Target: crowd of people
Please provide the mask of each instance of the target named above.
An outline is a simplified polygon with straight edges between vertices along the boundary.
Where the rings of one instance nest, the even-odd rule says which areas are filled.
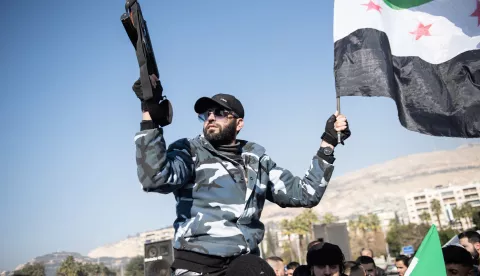
[[[286,265],[280,257],[274,256],[267,257],[265,260],[272,267],[275,276],[384,276],[388,275],[384,269],[376,265],[372,250],[368,248],[362,249],[358,258],[354,261],[345,260],[344,254],[338,245],[326,242],[320,239],[310,243],[308,246],[306,264],[301,264],[297,262],[291,262]],[[458,243],[447,245],[442,248],[443,257],[447,276],[476,276],[480,275],[478,267],[480,252],[480,234],[475,231],[466,231],[457,235]],[[395,258],[395,265],[396,269],[393,275],[405,276],[407,271],[415,256],[400,255]]]

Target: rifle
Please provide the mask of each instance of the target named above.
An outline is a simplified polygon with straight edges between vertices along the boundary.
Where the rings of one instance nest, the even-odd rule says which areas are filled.
[[[140,71],[140,80],[143,97],[143,101],[153,121],[163,127],[172,123],[173,110],[170,102],[163,94],[163,87],[158,79],[155,87],[151,84],[150,76],[154,75],[159,79],[159,73],[154,53],[149,34],[146,22],[143,17],[140,5],[137,0],[127,0],[125,6],[126,13],[122,14],[121,21],[131,42],[135,49]]]

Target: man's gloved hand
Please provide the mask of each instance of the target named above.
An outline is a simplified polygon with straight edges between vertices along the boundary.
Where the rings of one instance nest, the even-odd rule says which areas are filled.
[[[349,128],[347,118],[343,115],[339,115],[338,111],[328,119],[326,123],[325,130],[321,138],[326,142],[334,146],[334,147],[338,145],[338,140],[337,131],[341,131],[341,144],[343,145],[345,140],[352,134]]]
[[[144,102],[143,95],[142,87],[140,78],[136,81],[135,81],[132,87],[132,89],[135,93],[137,97],[141,102],[141,106],[142,112],[146,112],[148,111]],[[150,81],[154,89],[160,84],[159,80],[156,75],[153,74],[148,77],[150,77]]]

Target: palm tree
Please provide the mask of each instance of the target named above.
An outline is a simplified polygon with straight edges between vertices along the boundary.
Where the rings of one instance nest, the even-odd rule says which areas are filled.
[[[435,199],[433,199],[430,203],[430,207],[433,213],[436,216],[439,226],[440,231],[442,228],[441,222],[440,219],[440,215],[442,212],[442,210],[441,205],[439,200]]]
[[[81,276],[85,275],[80,264],[74,260],[73,256],[68,256],[62,263],[57,272],[57,273],[62,274],[66,276]]]
[[[339,219],[338,217],[334,216],[331,212],[327,212],[323,217],[322,222],[324,224],[330,224],[338,221]]]
[[[286,219],[283,219],[280,223],[281,228],[284,235],[287,235],[289,243],[289,247],[292,248],[291,239],[291,235],[294,234],[294,228],[292,222]],[[294,254],[293,250],[289,250],[290,252],[290,259],[293,260],[294,260]]]
[[[372,231],[376,233],[377,232],[380,230],[381,230],[381,223],[377,215],[375,214],[369,214],[367,217],[367,228]]]
[[[472,225],[471,221],[474,214],[474,208],[469,204],[471,203],[466,203],[462,205],[461,209],[461,213],[462,213],[464,218],[465,218],[467,223],[467,227],[470,228]]]
[[[265,232],[265,239],[267,248],[266,253],[268,256],[273,255],[275,255],[277,250],[277,245],[275,240],[273,236],[272,237],[272,232],[269,225],[267,228]]]
[[[313,224],[319,221],[317,216],[312,209],[307,209],[293,219],[292,224],[293,232],[299,235],[299,248],[301,252],[305,252],[303,243],[304,237],[309,235],[313,238]],[[301,264],[302,256],[299,256],[299,261]]]
[[[454,217],[454,219],[460,221],[461,225],[462,229],[463,227],[463,222],[462,220],[464,217],[462,210],[462,209],[463,208],[459,207],[456,206],[452,208],[452,213]]]
[[[46,275],[45,271],[45,267],[43,263],[39,263],[35,262],[36,263],[28,263],[19,270],[21,271],[15,271],[13,275],[20,275],[39,276],[44,276]]]
[[[364,238],[368,229],[368,218],[364,215],[359,215],[359,216],[357,220],[357,227],[362,233],[362,235]]]
[[[356,236],[358,228],[357,223],[357,221],[355,220],[349,220],[348,225],[349,230],[354,233],[354,236]]]
[[[425,224],[429,224],[429,223],[431,219],[430,213],[429,213],[425,211],[419,215],[420,220]]]

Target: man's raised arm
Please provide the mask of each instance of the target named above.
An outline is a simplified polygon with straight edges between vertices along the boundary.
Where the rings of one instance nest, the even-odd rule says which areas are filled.
[[[314,207],[319,203],[324,194],[333,172],[334,168],[333,163],[336,160],[333,156],[333,150],[337,144],[337,131],[341,131],[341,143],[351,135],[345,116],[336,114],[329,118],[325,128],[325,132],[322,136],[322,140],[320,148],[316,155],[312,158],[309,169],[303,178],[293,175],[290,171],[279,166],[267,156],[265,158],[266,166],[269,176],[269,181],[267,189],[267,199],[282,207]]]

